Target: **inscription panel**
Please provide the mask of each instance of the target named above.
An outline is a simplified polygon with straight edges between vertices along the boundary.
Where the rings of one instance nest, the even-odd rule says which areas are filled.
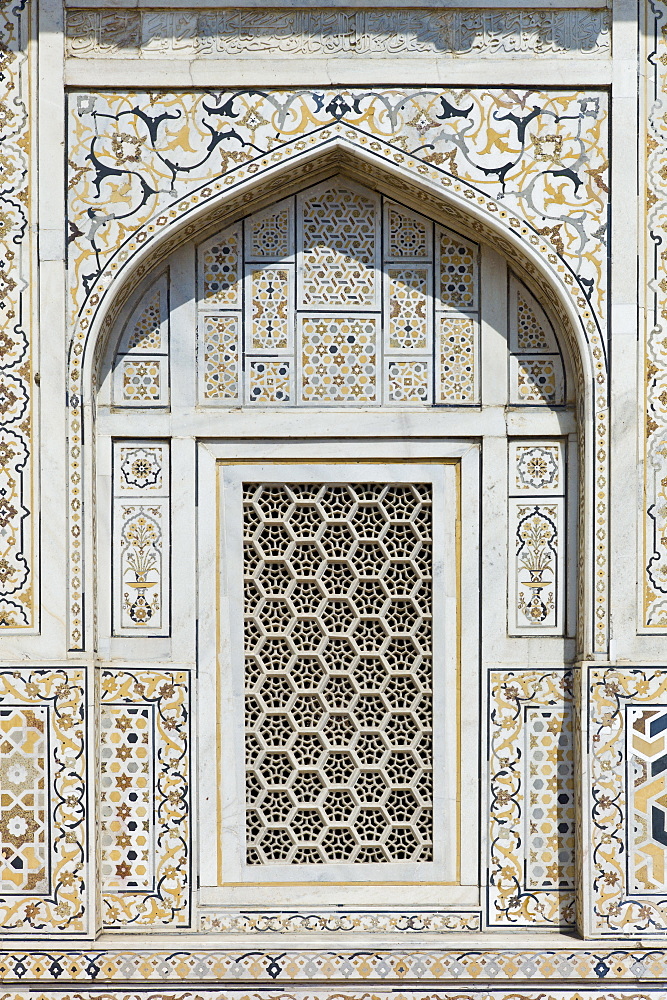
[[[77,58],[121,57],[160,58],[192,58],[230,56],[252,58],[260,52],[288,57],[292,55],[389,57],[397,55],[484,54],[607,55],[610,49],[609,12],[605,10],[461,10],[439,11],[418,8],[393,10],[309,8],[252,10],[228,7],[223,9],[156,11],[101,10],[90,9],[70,11],[67,20],[67,55]]]

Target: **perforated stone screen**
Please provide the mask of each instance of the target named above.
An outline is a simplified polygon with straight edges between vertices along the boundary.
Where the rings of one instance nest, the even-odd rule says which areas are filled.
[[[244,484],[244,541],[246,760],[246,860],[249,865],[432,861],[432,485],[388,482],[366,484],[332,483]]]

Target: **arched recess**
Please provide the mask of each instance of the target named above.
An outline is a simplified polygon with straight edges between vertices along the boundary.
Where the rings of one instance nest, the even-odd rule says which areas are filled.
[[[72,648],[85,648],[88,623],[84,623],[81,600],[87,568],[83,556],[84,543],[92,552],[92,537],[82,516],[82,504],[92,502],[92,480],[84,474],[90,465],[84,451],[91,445],[82,428],[93,419],[95,376],[110,332],[120,312],[140,282],[173,250],[273,201],[338,172],[385,193],[476,240],[490,244],[509,261],[529,289],[547,307],[571,356],[576,383],[581,447],[580,505],[579,652],[582,657],[605,654],[607,639],[607,381],[605,352],[596,319],[574,275],[552,245],[526,222],[506,210],[503,205],[455,177],[402,153],[388,158],[344,127],[329,129],[330,137],[316,149],[286,155],[268,154],[254,162],[252,170],[208,188],[133,234],[107,264],[73,327],[69,356],[70,448],[73,475],[70,481],[70,631]]]
[[[259,255],[250,236],[266,217],[273,218],[283,210],[291,220],[285,231],[293,233],[296,249],[287,239],[285,249],[268,254],[263,260],[264,274],[273,267],[275,275],[283,268],[287,288],[300,266],[306,271],[305,244],[299,244],[299,233],[306,230],[307,207],[319,220],[333,218],[344,201],[327,201],[329,191],[345,192],[364,200],[352,203],[358,219],[360,214],[372,220],[366,228],[375,232],[374,272],[381,270],[386,291],[386,278],[396,268],[398,258],[402,266],[414,265],[418,254],[393,250],[394,218],[412,219],[415,226],[423,222],[424,252],[420,262],[434,278],[439,291],[431,315],[434,328],[449,308],[448,320],[455,314],[451,304],[446,306],[442,279],[443,230],[457,234],[463,228],[450,214],[426,198],[407,206],[404,194],[395,185],[374,183],[372,191],[365,176],[331,168],[323,176],[300,178],[295,184],[293,197],[282,187],[279,198],[259,199],[236,213],[202,223],[195,235],[170,254],[163,255],[155,269],[148,270],[119,316],[106,350],[107,355],[102,366],[97,417],[101,501],[98,505],[99,543],[98,577],[102,582],[115,574],[115,582],[129,578],[127,593],[115,588],[110,614],[108,589],[100,603],[100,660],[117,664],[140,656],[153,670],[159,664],[166,669],[168,663],[181,662],[192,666],[194,653],[189,657],[174,652],[176,626],[169,635],[169,613],[163,595],[154,585],[154,576],[149,586],[145,580],[124,574],[139,573],[128,561],[122,562],[125,540],[134,531],[134,517],[141,517],[141,529],[157,537],[173,514],[172,538],[177,553],[172,561],[178,583],[178,619],[187,621],[189,637],[179,647],[194,649],[193,633],[196,614],[199,631],[196,634],[201,697],[198,732],[203,740],[218,728],[225,733],[236,732],[235,747],[243,744],[243,736],[236,733],[237,715],[225,716],[224,724],[217,727],[216,718],[210,718],[214,702],[210,690],[230,690],[229,677],[238,683],[238,666],[244,658],[230,655],[228,663],[223,664],[223,652],[218,661],[217,632],[210,627],[214,609],[227,607],[227,595],[217,591],[217,584],[210,581],[220,581],[223,562],[211,565],[209,554],[224,551],[224,566],[240,566],[242,556],[234,549],[234,538],[225,539],[224,547],[216,545],[217,525],[228,523],[226,514],[219,521],[210,498],[220,496],[221,509],[227,510],[237,527],[235,538],[238,539],[239,509],[226,506],[238,501],[240,481],[245,489],[248,481],[237,477],[248,476],[248,468],[263,469],[251,474],[260,476],[262,484],[270,481],[278,491],[290,483],[289,490],[309,476],[315,484],[339,483],[339,475],[346,489],[353,483],[377,484],[407,483],[411,489],[419,483],[423,489],[431,482],[434,498],[438,489],[443,498],[447,495],[446,475],[459,462],[464,502],[460,501],[462,544],[459,577],[468,589],[454,600],[465,620],[466,647],[456,665],[436,654],[436,633],[433,628],[433,661],[444,667],[446,677],[436,693],[436,670],[431,672],[434,702],[452,710],[452,694],[458,687],[455,677],[465,677],[462,717],[470,717],[469,697],[477,698],[477,611],[480,608],[475,562],[476,545],[483,548],[474,500],[476,473],[467,464],[473,451],[482,452],[481,494],[483,496],[482,530],[490,540],[488,549],[500,551],[507,541],[507,553],[516,545],[521,526],[531,521],[537,527],[546,506],[552,511],[553,523],[562,526],[561,515],[568,499],[563,485],[564,473],[557,487],[541,474],[528,474],[532,491],[525,485],[526,481],[507,471],[519,469],[519,452],[531,462],[539,451],[549,467],[548,455],[552,456],[551,468],[563,471],[565,454],[572,461],[577,451],[572,413],[564,400],[554,400],[554,408],[563,404],[563,410],[552,411],[544,400],[530,410],[512,410],[512,396],[507,397],[507,354],[513,357],[538,343],[545,353],[553,353],[554,342],[546,331],[548,319],[522,283],[520,286],[508,273],[507,261],[497,253],[491,240],[478,251],[457,251],[460,259],[479,262],[465,265],[482,269],[482,299],[488,299],[488,309],[483,304],[481,318],[485,344],[495,340],[496,349],[484,354],[482,365],[491,360],[495,365],[484,369],[504,384],[502,393],[492,378],[482,375],[485,382],[493,384],[488,396],[466,398],[466,406],[451,403],[452,409],[436,409],[424,404],[409,411],[390,405],[373,410],[369,407],[337,407],[323,411],[312,406],[307,416],[303,409],[269,407],[250,416],[250,410],[241,406],[242,396],[237,393],[231,406],[218,395],[215,405],[200,396],[195,407],[195,331],[205,331],[210,318],[235,322],[242,318],[240,275],[245,284],[245,299],[248,302],[248,278],[254,275]],[[536,618],[527,623],[525,611],[532,612],[530,598],[510,601],[514,620],[508,621],[505,580],[509,581],[504,554],[492,565],[485,552],[481,588],[485,620],[483,667],[496,678],[504,669],[510,673],[516,663],[538,664],[538,667],[523,668],[531,673],[529,683],[546,672],[551,679],[564,675],[562,668],[573,662],[573,643],[557,614],[546,625],[538,604],[534,605]],[[212,872],[209,856],[200,883],[206,890],[204,906],[224,905],[229,882],[244,879],[249,899],[258,899],[263,887],[257,883],[263,863],[244,865],[243,858],[237,858],[236,876]],[[468,905],[479,905],[481,887],[471,873],[470,851],[462,863],[462,875],[444,867],[432,876],[457,885],[450,895],[444,885],[437,904],[448,905],[454,898],[463,898]],[[490,923],[500,924],[517,897],[505,875],[507,864],[500,866],[501,850],[496,850],[490,860],[492,897]],[[572,912],[572,872],[563,891],[541,886],[548,899],[540,909],[540,919],[545,926],[570,925]],[[125,393],[125,372],[131,385],[139,367],[160,371],[161,384],[171,361],[173,377],[170,397],[161,392],[147,395],[130,389]],[[442,862],[442,845],[452,846],[457,835],[456,822],[447,830],[433,829],[433,857],[409,857],[409,865],[399,875],[414,878],[416,862],[434,866]],[[221,836],[229,838],[222,857],[237,856],[245,840],[238,829],[209,829],[207,816],[201,818],[206,842],[220,843]],[[521,348],[504,331],[514,329],[509,318],[522,302],[532,311],[533,333],[527,332]],[[316,307],[308,307],[302,290],[307,285],[301,277],[301,294],[294,297],[294,330],[304,329]],[[360,867],[343,873],[351,883],[350,897],[359,901],[358,883],[369,857],[349,859]],[[347,292],[340,286],[325,312],[351,310]],[[444,769],[440,770],[434,757],[433,773],[447,775],[449,789],[457,777],[451,773],[455,755],[443,755],[439,748]],[[172,482],[178,483],[178,501],[169,505],[167,477],[162,471],[170,459],[172,471],[177,470]],[[209,800],[211,787],[229,788],[228,784],[202,772],[199,790]],[[339,601],[340,593],[330,588],[327,565],[319,564],[326,602]],[[112,530],[106,522],[105,477],[110,476],[113,483]],[[372,598],[364,591],[364,598],[377,614],[371,616],[370,610],[357,615],[357,622],[378,621],[377,591]],[[454,247],[481,242],[477,231],[468,223],[465,235],[458,235]],[[396,864],[396,857],[381,859],[377,857],[385,843],[371,845],[381,870],[375,874],[380,882],[386,869],[382,865]],[[457,502],[440,503],[440,526],[447,524]],[[241,613],[229,616],[218,634],[233,638],[233,622]],[[215,268],[231,267],[232,279],[218,284]],[[362,663],[365,656],[385,656],[384,650],[368,647],[356,654]],[[330,612],[309,605],[311,621],[314,615],[324,624]],[[385,566],[378,573],[359,573],[359,576],[377,577],[378,590],[385,586]],[[196,522],[200,541],[197,563],[184,550],[196,551],[193,526]],[[311,650],[306,650],[298,665],[289,665],[294,674],[307,673],[302,661],[309,658]],[[199,587],[200,601],[196,611],[189,605],[189,595]],[[353,259],[354,242],[334,244]],[[468,812],[463,818],[471,830],[477,828],[476,817]],[[551,698],[550,690],[531,691],[533,699]],[[377,315],[380,295],[370,296],[374,304],[365,311]],[[531,894],[527,892],[520,903],[529,915]],[[237,251],[230,251],[229,246],[245,247],[245,266]],[[175,292],[170,309],[164,308],[169,287]],[[446,727],[450,733],[456,731],[457,721],[448,716]],[[559,551],[568,548],[565,534],[559,533]],[[383,620],[392,618],[394,611],[381,605]],[[195,504],[195,461],[199,478],[198,500]],[[472,766],[470,756],[461,755],[461,768]],[[477,787],[476,775],[466,773],[469,787]],[[228,772],[238,774],[238,763],[232,757]],[[440,620],[452,622],[451,604]],[[505,296],[505,321],[501,317],[500,299]],[[451,633],[440,649],[452,649]],[[570,706],[563,691],[563,718]],[[150,497],[145,510],[137,495]],[[223,486],[214,476],[230,474]],[[288,628],[306,616],[293,615]],[[379,238],[376,223],[384,226],[384,238]],[[364,691],[365,697],[377,698],[378,691]],[[238,599],[239,587],[233,591],[229,604]],[[361,672],[358,662],[350,665],[350,670]],[[450,581],[457,572],[449,562]],[[290,858],[289,864],[301,864],[301,858]],[[439,620],[435,603],[431,619]],[[337,234],[350,233],[350,228],[339,228]],[[305,493],[298,494],[308,507],[308,497]],[[465,849],[475,848],[469,836]],[[554,320],[553,311],[546,302],[543,304]],[[401,661],[403,673],[410,654]],[[358,278],[355,294],[365,281]],[[468,308],[470,312],[478,308],[475,300]],[[570,831],[569,817],[564,820],[566,831]],[[354,561],[351,553],[344,557],[348,563]],[[344,226],[351,220],[343,211]],[[356,315],[363,311],[356,300]],[[384,496],[377,497],[377,505],[384,503]],[[464,844],[459,822],[459,843]],[[416,672],[421,665],[408,663]],[[166,340],[171,336],[171,356]],[[360,578],[355,578],[351,587],[357,587]],[[373,580],[360,581],[368,588]],[[171,331],[164,327],[171,317]],[[307,575],[296,570],[294,578]],[[290,514],[284,514],[285,530]],[[432,692],[420,690],[420,698]],[[580,371],[573,381],[581,383]],[[571,510],[577,506],[569,496]],[[459,303],[459,314],[467,308]],[[292,588],[288,598],[296,600]],[[519,578],[525,593],[524,576]],[[284,663],[277,654],[274,662]],[[440,858],[434,857],[439,844]],[[516,273],[515,259],[510,269]],[[231,282],[231,290],[221,286]],[[316,651],[323,659],[326,651]],[[436,477],[443,474],[439,487]],[[543,528],[549,530],[544,520],[541,521]],[[480,723],[475,714],[473,725]],[[543,331],[541,340],[535,331]],[[293,557],[285,551],[285,560]],[[455,673],[446,673],[450,665]],[[577,479],[570,466],[571,478]]]

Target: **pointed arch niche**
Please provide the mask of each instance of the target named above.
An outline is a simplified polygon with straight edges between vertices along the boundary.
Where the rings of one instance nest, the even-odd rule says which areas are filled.
[[[104,268],[97,283],[89,287],[86,301],[73,326],[69,365],[69,436],[72,465],[69,487],[70,632],[72,649],[86,648],[92,641],[93,616],[84,614],[83,591],[93,592],[92,562],[83,555],[93,550],[93,539],[83,513],[94,500],[86,455],[92,439],[83,433],[92,418],[93,397],[88,388],[96,384],[102,355],[139,283],[159,271],[162,261],[177,247],[207,232],[214,234],[245,215],[337,172],[367,185],[476,242],[492,245],[513,267],[522,282],[548,312],[570,356],[576,390],[582,462],[581,491],[579,507],[582,575],[579,602],[579,650],[582,657],[605,654],[607,639],[607,428],[608,416],[606,361],[603,340],[585,296],[559,254],[530,225],[458,178],[404,155],[394,158],[357,146],[354,134],[343,136],[339,127],[311,151],[286,150],[266,157],[175,205],[173,210],[135,231]]]
[[[160,664],[198,672],[197,768],[200,910],[205,920],[236,906],[327,906],[343,897],[351,905],[379,906],[398,882],[406,905],[478,912],[484,900],[478,862],[483,843],[489,840],[489,924],[503,925],[509,898],[541,901],[525,919],[546,927],[570,926],[574,919],[574,786],[569,669],[576,657],[579,473],[586,405],[582,356],[553,302],[503,241],[424,195],[420,201],[355,170],[328,169],[189,231],[135,282],[98,353],[96,407],[98,646],[102,662]],[[531,865],[508,846],[480,827],[479,782],[491,796],[488,773],[479,771],[480,709],[519,664],[557,678],[556,715],[566,761],[557,776],[557,823],[536,835]],[[119,886],[111,878],[103,888],[114,914]],[[102,830],[107,858],[116,849]]]

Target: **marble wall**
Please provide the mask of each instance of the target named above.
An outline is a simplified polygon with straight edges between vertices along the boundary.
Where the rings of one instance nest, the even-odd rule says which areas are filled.
[[[288,997],[435,995],[445,997],[645,997],[663,989],[665,933],[666,545],[664,266],[664,78],[667,31],[664,4],[590,1],[557,8],[421,3],[219,7],[203,2],[8,0],[0,5],[0,719],[0,976],[10,996],[218,996],[240,989]],[[444,713],[451,821],[441,878],[346,885],[230,883],[209,876],[235,811],[216,813],[215,786],[228,694],[214,663],[234,630],[218,605],[220,468],[333,461],[450,469],[428,482],[457,498],[449,542],[463,616],[449,683],[460,692]],[[379,234],[393,210],[424,239],[408,265],[389,243],[367,252],[413,310],[394,340],[403,349],[421,319],[419,290],[440,277],[440,232],[460,234],[449,249],[476,289],[469,302],[437,307],[424,327],[424,344],[445,323],[443,349],[415,361],[395,355],[386,388],[334,417],[309,413],[296,337],[310,337],[296,247],[301,191],[336,174],[377,212]],[[285,252],[262,255],[240,236],[278,200],[285,210]],[[205,298],[206,253],[214,283],[220,264],[249,273],[228,303]],[[266,355],[276,319],[294,308],[276,357]],[[237,257],[219,241],[237,232]],[[445,372],[432,390],[430,364]],[[324,404],[348,404],[338,389]]]

